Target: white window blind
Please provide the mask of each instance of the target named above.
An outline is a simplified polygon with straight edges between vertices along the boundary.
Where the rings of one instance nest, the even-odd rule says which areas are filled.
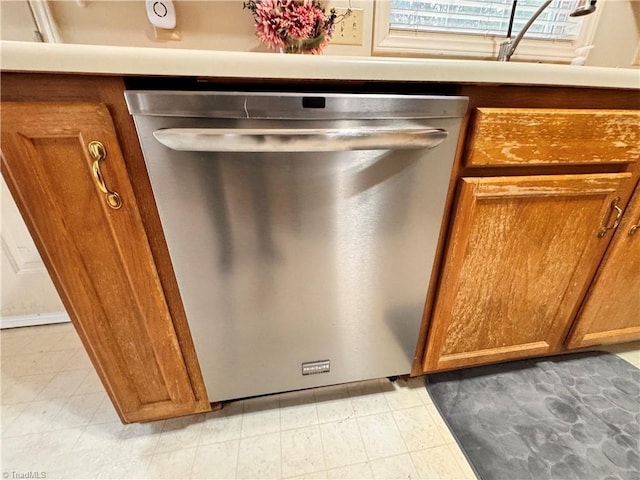
[[[392,0],[389,15],[389,26],[391,30],[443,33],[471,34],[487,36],[505,36],[507,32],[513,1],[509,0]],[[526,34],[527,38],[573,41],[579,36],[582,19],[569,17],[576,4],[575,0],[555,0],[535,21]],[[517,6],[513,27],[512,36],[516,35],[544,2],[544,0],[519,0]]]

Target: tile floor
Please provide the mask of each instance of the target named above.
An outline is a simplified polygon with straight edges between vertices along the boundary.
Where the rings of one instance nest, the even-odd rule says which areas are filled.
[[[16,478],[27,472],[45,472],[47,478],[222,478],[396,479],[403,478],[444,479],[476,479],[472,471],[426,392],[423,377],[390,383],[385,379],[262,397],[229,403],[222,411],[144,424],[121,425],[71,325],[60,324],[1,331],[1,380],[2,478]],[[640,366],[640,356],[636,347],[617,347],[620,354]]]

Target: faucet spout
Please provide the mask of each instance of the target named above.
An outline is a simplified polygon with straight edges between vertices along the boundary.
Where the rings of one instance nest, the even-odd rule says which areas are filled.
[[[540,15],[552,2],[552,0],[546,0],[528,21],[513,41],[510,37],[500,44],[500,47],[497,60],[500,61],[509,61],[523,37],[534,22]]]
[[[518,34],[515,39],[511,40],[511,34],[517,1],[518,0],[514,0],[511,15],[507,36],[506,40],[501,43],[497,59],[499,61],[509,61],[515,50],[525,34],[533,23],[540,15],[552,2],[552,0],[545,1],[528,21]],[[575,9],[568,15],[572,17],[587,15],[595,11],[597,0],[579,0]]]

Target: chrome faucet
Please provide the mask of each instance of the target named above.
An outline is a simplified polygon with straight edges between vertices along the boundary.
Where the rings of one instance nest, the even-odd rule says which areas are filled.
[[[523,28],[513,40],[511,38],[513,23],[517,4],[517,0],[514,0],[513,3],[506,41],[501,42],[497,59],[499,61],[509,61],[514,52],[524,35],[539,16],[552,2],[552,0],[546,0],[527,22]],[[574,17],[586,15],[595,11],[597,0],[579,0],[577,5],[570,15]]]

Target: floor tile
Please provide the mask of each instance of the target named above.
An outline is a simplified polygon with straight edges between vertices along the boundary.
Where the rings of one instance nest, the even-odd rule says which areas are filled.
[[[190,477],[196,453],[196,448],[191,448],[160,453],[151,456],[146,472],[150,478],[163,479],[184,479]]]
[[[418,474],[423,479],[456,480],[465,479],[464,474],[455,457],[447,445],[440,446],[414,452],[410,454]]]
[[[262,478],[352,479],[363,478],[448,478],[475,479],[473,471],[428,395],[422,377],[399,379],[394,382],[382,379],[254,398],[226,404],[222,410],[200,415],[140,424],[122,425],[71,324],[0,331],[2,383],[0,413],[2,424],[2,466],[22,471],[46,471],[49,478],[190,478]],[[618,355],[640,364],[638,343],[634,346],[615,346]]]
[[[455,443],[456,441],[451,432],[449,428],[434,404],[425,405],[425,406],[443,439],[446,444]]]
[[[365,462],[367,457],[356,419],[350,419],[348,420],[330,423],[320,425],[320,428],[327,469],[330,469],[351,464]]]
[[[8,376],[12,378],[17,378],[42,374],[45,373],[55,373],[57,369],[49,369],[46,364],[46,355],[41,353],[31,354],[13,357],[2,357],[1,369],[2,377],[4,378]]]
[[[26,346],[27,350],[31,353],[43,353],[48,352],[52,350],[53,346],[63,339],[64,335],[63,333],[48,333],[46,334],[41,334],[37,335],[29,336],[29,341]]]
[[[281,475],[281,452],[280,433],[275,433],[248,438],[244,438],[240,440],[236,478],[241,479],[250,479],[279,478]]]
[[[357,421],[368,458],[370,460],[392,456],[407,452],[407,448],[398,428],[391,412],[379,414],[358,418]]]
[[[445,444],[446,443],[432,416],[424,405],[394,412],[393,413],[394,418],[409,451],[420,450]]]
[[[3,405],[15,403],[26,403],[37,400],[39,396],[56,375],[56,373],[44,373],[40,374],[14,378],[2,378],[1,401]]]
[[[351,404],[353,408],[354,414],[357,417],[366,416],[378,413],[386,412],[390,410],[390,408],[383,393],[374,394],[351,397]]]
[[[89,369],[81,369],[83,370],[78,370],[59,372],[55,374],[42,391],[37,395],[37,399],[40,400],[67,397],[70,395],[74,395],[89,373]],[[92,392],[83,392],[87,394]]]
[[[5,432],[19,416],[29,403],[19,403],[21,404],[0,405],[0,413],[1,429],[3,437]]]
[[[338,400],[328,401],[316,404],[316,409],[319,423],[327,423],[346,420],[355,417],[355,413],[349,398],[342,400]]]
[[[292,477],[324,470],[325,466],[320,430],[317,425],[310,426],[281,432],[282,466],[282,477]]]
[[[318,418],[319,423],[326,423],[344,420],[356,416],[350,398],[347,385],[335,385],[337,386],[322,387],[314,389],[314,393]]]
[[[64,370],[88,369],[93,367],[88,355],[84,349],[81,347],[76,349],[70,350],[63,350],[59,352],[72,352],[70,359],[67,363],[63,369]],[[59,353],[57,352],[49,352],[49,354]]]
[[[103,399],[102,402],[94,414],[91,418],[89,423],[93,424],[102,423],[108,423],[120,420],[116,412],[114,407],[106,393],[101,395]]]
[[[385,392],[382,388],[379,380],[372,381],[360,382],[348,385],[348,389],[352,406],[357,417],[370,415],[389,411],[390,407],[386,399]]]
[[[290,477],[290,479],[295,480],[326,480],[328,479],[327,472],[323,470],[323,471],[314,472],[293,477]]]
[[[50,457],[75,451],[76,444],[82,433],[82,429],[76,428],[72,429],[62,430],[52,432],[38,433],[13,437],[4,442],[2,446],[2,466],[4,471],[40,471],[47,460]]]
[[[0,334],[0,357],[2,360],[25,355],[39,353],[30,351],[29,345],[33,337],[31,336],[7,336],[3,334]]]
[[[75,394],[98,393],[106,393],[101,381],[98,375],[93,368],[90,367],[88,375],[84,379],[75,392]]]
[[[159,453],[193,447],[197,446],[203,425],[204,415],[190,415],[166,420],[156,448],[155,453]]]
[[[303,391],[285,393],[280,395],[280,426],[281,430],[293,429],[318,424],[318,417],[313,390],[305,390]]]
[[[414,465],[409,454],[404,454],[396,456],[374,460],[369,463],[371,467],[374,479],[379,480],[412,479],[418,479],[419,477]]]
[[[86,450],[67,452],[49,457],[41,468],[47,475],[47,479],[80,479],[105,478],[104,469],[109,469],[109,465],[113,464],[119,460],[117,456],[114,459],[114,452],[98,449],[88,449]]]
[[[241,438],[243,409],[243,403],[240,401],[225,404],[223,408],[219,410],[207,413],[205,416],[199,442],[200,445],[222,442]]]
[[[165,421],[156,421],[147,423],[136,423],[125,425],[121,425],[120,445],[128,451],[141,455],[150,455],[154,453],[163,429]],[[87,427],[87,429],[94,427],[99,427],[102,425],[111,425],[109,424],[95,424]]]
[[[454,458],[455,458],[463,473],[465,480],[478,480],[473,470],[466,457],[456,442],[453,444],[448,444],[448,447]]]
[[[241,436],[244,438],[276,432],[280,430],[280,420],[279,395],[269,395],[269,396],[250,398],[243,401],[243,410]]]
[[[77,349],[73,350],[65,350],[45,353],[42,357],[42,363],[41,367],[44,372],[58,372],[71,370],[86,369],[91,365],[81,364],[77,361]]]
[[[239,448],[239,439],[207,445],[200,445],[197,449],[191,474],[191,478],[198,479],[233,479],[236,475],[237,463]]]
[[[363,462],[365,463],[354,464],[328,470],[327,475],[328,479],[342,480],[347,479],[353,480],[364,479],[373,479],[371,468],[368,462]]]
[[[243,438],[266,434],[280,431],[280,409],[276,407],[277,408],[254,411],[244,412],[242,418],[241,436]]]
[[[3,437],[10,437],[37,433],[41,433],[57,429],[54,420],[61,411],[67,399],[55,399],[33,402],[29,403],[15,420],[13,421],[11,426],[3,433]]]
[[[112,423],[95,424],[86,426],[82,431],[75,446],[76,450],[99,449],[110,450],[114,449],[120,444],[122,433],[125,427],[119,422],[110,422]]]
[[[83,348],[82,343],[76,331],[72,329],[72,331],[61,334],[60,340],[53,344],[50,350],[53,351],[65,350]]]
[[[52,423],[56,429],[63,428],[67,428],[83,426],[87,425],[100,406],[103,400],[103,394],[97,393],[89,394],[68,397],[67,401]]]
[[[121,449],[112,452],[109,456],[111,461],[106,462],[101,469],[98,478],[121,480],[127,479],[138,480],[146,478],[151,478],[148,474],[148,467],[152,456],[140,456],[132,454]],[[177,478],[186,478],[178,476]]]
[[[399,379],[392,383],[393,391],[385,392],[385,396],[391,410],[398,410],[423,405],[423,401],[419,392],[425,387],[415,387],[412,383],[402,379]]]

